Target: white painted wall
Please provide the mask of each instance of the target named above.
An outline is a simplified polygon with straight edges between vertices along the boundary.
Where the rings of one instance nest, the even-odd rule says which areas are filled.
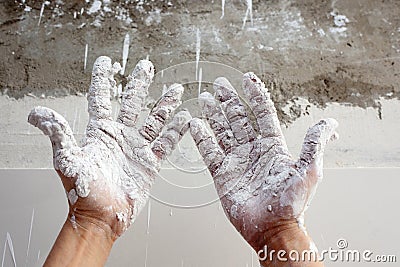
[[[230,266],[235,267],[258,266],[256,256],[226,219],[218,203],[195,209],[180,209],[161,204],[153,199],[151,203],[150,222],[147,235],[147,206],[129,231],[116,242],[106,266],[146,266],[151,267],[202,266],[213,267]],[[398,205],[400,198],[398,191],[400,184],[400,168],[364,168],[350,169],[326,169],[324,178],[310,208],[306,214],[306,225],[319,250],[337,248],[336,243],[339,238],[347,239],[349,249],[370,250],[376,254],[395,254],[400,261],[400,253],[398,243],[400,236]],[[0,226],[0,248],[2,248],[8,231],[11,235],[18,266],[25,266],[27,258],[29,266],[40,266],[45,259],[65,219],[67,212],[67,203],[60,181],[53,170],[0,170],[0,209],[1,213]],[[178,176],[206,184],[212,178],[207,174],[192,175],[174,170],[166,171],[162,174],[168,179]],[[396,263],[384,265],[375,263],[337,263],[327,262],[326,266],[397,266]],[[33,208],[35,210],[28,258],[26,257],[31,217]],[[212,195],[213,188],[210,188],[197,196],[197,200],[202,201]],[[156,195],[158,190],[171,193],[159,180],[152,192]],[[5,256],[4,266],[13,266],[8,247]],[[146,262],[146,246],[147,248],[147,266]]]

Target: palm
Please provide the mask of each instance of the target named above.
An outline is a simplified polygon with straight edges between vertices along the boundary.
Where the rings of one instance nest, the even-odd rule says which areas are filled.
[[[112,121],[111,112],[110,92],[116,84],[112,77],[118,69],[118,65],[111,66],[111,60],[107,57],[99,57],[95,63],[88,97],[90,118],[86,131],[83,147],[78,147],[68,124],[63,117],[51,109],[40,107],[33,109],[29,116],[29,122],[42,130],[52,141],[54,166],[61,178],[69,199],[71,222],[76,223],[75,219],[80,217],[109,225],[117,236],[121,235],[136,217],[148,199],[150,189],[157,175],[162,159],[172,150],[183,134],[190,116],[185,110],[176,114],[171,123],[164,127],[168,119],[179,104],[183,89],[181,85],[173,85],[162,97],[155,106],[141,127],[136,126],[137,120],[145,101],[150,83],[154,75],[154,68],[150,61],[140,61],[130,76],[123,98],[120,112],[117,121]]]
[[[316,188],[318,182],[322,177],[322,155],[326,142],[333,137],[337,122],[332,119],[323,120],[308,130],[299,160],[294,161],[289,153],[280,128],[275,108],[263,83],[252,73],[246,73],[243,80],[243,89],[256,120],[260,135],[257,135],[235,90],[225,78],[220,78],[215,81],[216,98],[207,92],[200,95],[199,101],[203,111],[216,137],[210,135],[201,120],[196,119],[191,122],[191,132],[198,147],[214,179],[215,185],[226,214],[232,223],[248,242],[252,245],[258,237],[269,229],[286,221],[297,221],[302,225],[303,214]],[[216,102],[215,98],[219,99],[220,105]]]

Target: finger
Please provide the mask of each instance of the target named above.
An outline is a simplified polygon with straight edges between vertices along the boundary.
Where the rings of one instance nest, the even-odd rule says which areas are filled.
[[[228,122],[221,108],[216,101],[213,95],[207,92],[204,92],[199,95],[199,104],[201,108],[203,114],[206,118],[217,139],[218,143],[223,150],[227,153],[229,153],[232,147],[236,146],[236,141],[233,134]]]
[[[66,177],[74,177],[76,173],[73,162],[76,156],[72,154],[79,149],[71,129],[67,121],[58,113],[48,108],[39,106],[34,108],[30,113],[28,117],[28,122],[39,129],[50,138],[53,149],[53,163],[56,170],[60,170]]]
[[[28,117],[28,122],[34,126],[38,128],[46,135],[50,138],[54,150],[67,149],[77,146],[73,133],[67,121],[59,114],[51,109],[44,107],[37,106],[30,113]]]
[[[182,85],[178,84],[174,84],[169,87],[167,92],[162,96],[150,113],[143,126],[140,132],[143,137],[151,143],[160,133],[161,129],[165,126],[166,122],[174,111],[181,103],[181,99],[184,89]]]
[[[188,124],[191,119],[191,115],[188,111],[184,110],[179,112],[174,116],[172,120],[165,128],[163,132],[154,142],[152,149],[155,154],[161,159],[170,154],[175,148],[177,144],[181,139],[188,129]]]
[[[250,72],[243,75],[243,89],[246,96],[249,101],[250,106],[256,118],[257,123],[261,133],[262,137],[267,138],[279,138],[284,139],[277,114],[277,112],[273,102],[270,97],[270,94],[262,81],[261,81],[254,73]]]
[[[326,145],[330,140],[337,139],[338,135],[335,131],[338,125],[337,121],[333,119],[323,119],[309,129],[305,137],[299,160],[297,161],[296,166],[300,172],[304,172],[308,170],[306,169],[313,168],[316,172],[322,171],[322,167],[323,155]]]
[[[222,108],[224,112],[232,130],[234,136],[239,144],[243,144],[253,140],[257,137],[256,136],[246,112],[244,105],[242,104],[236,91],[229,82],[226,78],[220,77],[215,80],[214,84],[214,88],[216,91],[216,97],[221,103]]]
[[[89,88],[88,99],[88,111],[91,119],[111,119],[112,111],[110,90],[114,90],[116,83],[114,79],[113,80],[113,75],[119,71],[120,67],[119,62],[112,65],[110,57],[102,56],[97,58],[94,64],[92,74],[92,79],[91,84]]]
[[[122,103],[119,115],[117,121],[122,123],[128,126],[134,126],[141,111],[145,103],[146,98],[148,94],[148,89],[152,80],[154,76],[154,66],[150,61],[146,60],[140,60],[128,78],[128,82],[126,86],[125,91],[122,96]]]
[[[225,155],[221,148],[217,143],[215,139],[207,129],[204,123],[201,119],[195,118],[189,122],[190,128],[190,132],[203,159],[206,165],[210,171],[213,176],[221,165],[225,156]]]

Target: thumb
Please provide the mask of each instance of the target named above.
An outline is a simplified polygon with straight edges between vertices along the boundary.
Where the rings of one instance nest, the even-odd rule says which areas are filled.
[[[54,166],[56,170],[59,170],[58,165],[56,161],[56,155],[62,150],[70,150],[77,147],[76,141],[73,135],[73,133],[67,121],[59,114],[51,109],[44,107],[37,106],[30,113],[28,117],[28,122],[34,126],[40,129],[45,135],[49,136],[52,144],[53,150],[53,154]]]
[[[326,144],[331,140],[337,139],[338,135],[335,131],[339,123],[334,119],[329,118],[327,119],[323,119],[309,129],[305,137],[299,159],[296,163],[296,166],[300,173],[305,173],[307,172],[312,175],[306,175],[309,177],[313,177],[318,178],[316,182],[322,178],[323,155],[325,148]]]

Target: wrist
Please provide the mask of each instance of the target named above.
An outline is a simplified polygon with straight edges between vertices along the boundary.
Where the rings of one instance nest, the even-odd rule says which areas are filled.
[[[313,242],[304,229],[305,228],[300,227],[296,220],[291,220],[274,224],[274,226],[269,227],[267,231],[252,245],[259,257],[260,263],[264,266],[323,266],[322,262],[318,262],[318,252],[314,249],[315,247]]]
[[[104,242],[112,246],[115,241],[119,236],[113,230],[111,226],[104,221],[80,214],[76,213],[72,214],[69,214],[67,220],[65,224],[70,224],[76,235],[80,236],[83,238],[87,238],[94,239],[92,238],[100,239]]]
[[[89,219],[76,218],[69,216],[69,217],[64,224],[60,233],[44,265],[45,266],[104,266],[115,240],[114,236],[111,230],[107,230],[105,226],[93,221]]]

